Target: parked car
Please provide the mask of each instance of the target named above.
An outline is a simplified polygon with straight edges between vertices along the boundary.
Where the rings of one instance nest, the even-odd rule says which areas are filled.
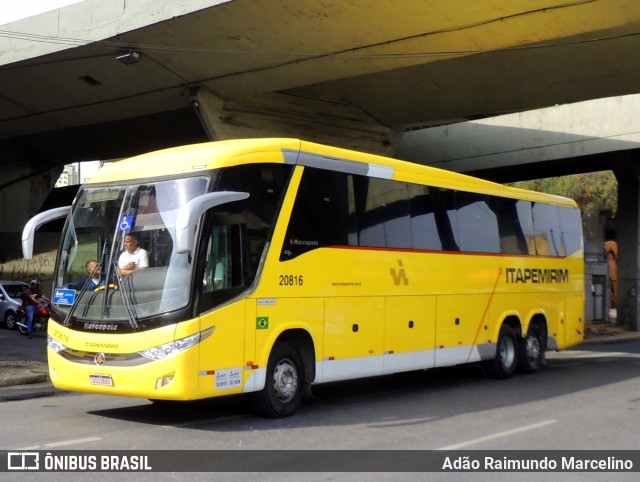
[[[30,286],[26,283],[18,281],[0,280],[0,320],[3,320],[7,329],[12,330],[16,328],[17,314],[18,308],[22,303],[22,296]]]

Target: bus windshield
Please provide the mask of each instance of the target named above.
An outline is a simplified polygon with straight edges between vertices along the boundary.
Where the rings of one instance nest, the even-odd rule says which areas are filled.
[[[63,233],[61,250],[57,268],[56,287],[76,290],[73,302],[55,303],[55,308],[69,319],[84,320],[121,320],[135,325],[139,320],[184,307],[189,301],[191,273],[189,254],[175,252],[175,223],[179,208],[189,201],[207,191],[210,178],[202,176],[132,185],[91,187],[86,185],[79,193]]]

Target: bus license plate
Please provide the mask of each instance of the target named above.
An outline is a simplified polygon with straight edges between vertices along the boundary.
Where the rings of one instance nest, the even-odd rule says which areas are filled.
[[[90,382],[92,385],[96,385],[113,387],[114,385],[111,376],[105,375],[90,375]]]

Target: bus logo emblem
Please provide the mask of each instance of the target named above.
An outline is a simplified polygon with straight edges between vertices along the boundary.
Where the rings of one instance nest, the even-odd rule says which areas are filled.
[[[257,317],[256,324],[256,329],[260,330],[261,329],[268,329],[269,325],[269,318],[267,317]]]
[[[397,259],[399,268],[397,272],[395,268],[390,268],[390,273],[393,279],[394,285],[399,286],[401,282],[406,286],[408,284],[408,279],[406,273],[404,269],[402,259]]]
[[[105,357],[104,353],[97,353],[94,358],[94,363],[99,366],[103,365],[105,361]]]

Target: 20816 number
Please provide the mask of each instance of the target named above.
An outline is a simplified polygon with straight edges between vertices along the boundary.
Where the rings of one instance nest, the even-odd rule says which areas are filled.
[[[303,286],[303,275],[279,275],[279,286]]]

